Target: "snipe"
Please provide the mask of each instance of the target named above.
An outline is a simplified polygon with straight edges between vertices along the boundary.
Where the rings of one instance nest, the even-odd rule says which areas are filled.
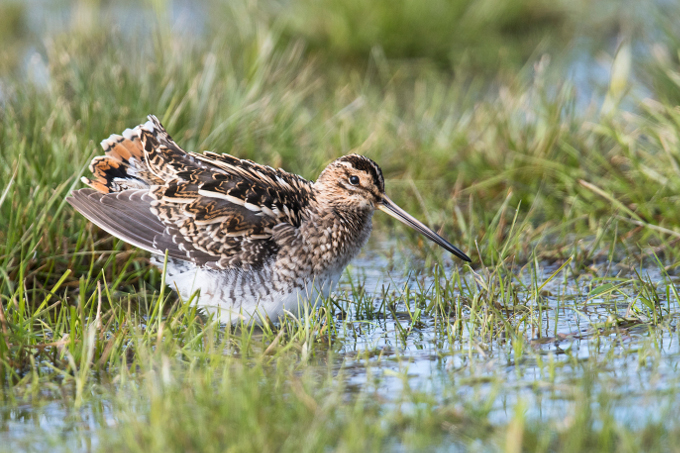
[[[200,289],[198,304],[210,312],[218,312],[223,322],[256,321],[281,317],[286,310],[296,315],[305,302],[318,303],[319,295],[328,296],[345,267],[370,237],[372,212],[379,209],[408,225],[462,260],[470,261],[467,255],[400,208],[385,195],[382,171],[373,160],[354,154],[344,156],[330,163],[314,183],[299,176],[226,154],[185,152],[172,140],[155,116],[149,116],[149,122],[102,141],[105,155],[94,158],[90,166],[93,176],[82,180],[92,188],[77,190],[66,200],[88,219],[110,234],[153,254],[155,264],[162,267],[166,250],[168,255],[166,282],[185,299]]]

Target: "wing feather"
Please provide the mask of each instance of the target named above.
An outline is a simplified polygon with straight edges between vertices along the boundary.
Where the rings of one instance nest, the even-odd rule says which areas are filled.
[[[66,200],[90,221],[109,233],[133,245],[155,254],[164,254],[167,249],[170,257],[204,263],[215,262],[219,259],[214,256],[187,246],[186,241],[173,239],[182,236],[163,224],[159,219],[152,216],[149,209],[144,211],[145,190],[131,189],[121,192],[105,194],[89,189],[82,189],[73,192]],[[149,200],[145,203],[149,207]]]
[[[305,208],[314,200],[311,182],[291,173],[225,154],[207,152],[203,154],[186,153],[171,138],[157,119],[151,115],[147,123],[125,131],[122,136],[114,135],[101,143],[107,153],[93,159],[90,167],[95,179],[84,178],[84,182],[94,188],[74,191],[67,201],[91,221],[109,233],[131,244],[155,254],[164,254],[166,249],[170,257],[191,261],[196,265],[220,268],[238,268],[259,267],[280,248],[271,233],[277,225],[288,224],[297,228],[303,220]]]

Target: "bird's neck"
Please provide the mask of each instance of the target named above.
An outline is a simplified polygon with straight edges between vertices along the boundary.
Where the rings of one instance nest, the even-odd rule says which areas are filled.
[[[314,210],[300,229],[303,239],[308,243],[316,258],[315,273],[321,273],[329,268],[344,268],[366,242],[371,232],[372,209],[358,210],[352,210],[344,209],[340,206],[335,205]]]
[[[341,203],[329,202],[331,203],[318,203],[309,219],[311,223],[321,230],[335,230],[341,233],[345,233],[351,236],[356,236],[366,228],[371,226],[371,221],[374,210],[369,205],[359,208]]]

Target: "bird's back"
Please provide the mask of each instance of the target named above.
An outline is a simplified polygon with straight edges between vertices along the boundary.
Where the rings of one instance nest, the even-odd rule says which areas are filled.
[[[299,176],[224,154],[197,154],[184,152],[170,137],[154,116],[147,123],[125,131],[122,136],[114,135],[101,142],[106,154],[94,158],[90,166],[94,178],[82,178],[92,188],[75,191],[67,200],[88,219],[116,237],[155,254],[167,254],[172,258],[188,261],[200,267],[244,270],[261,268],[280,248],[273,236],[275,226],[284,223],[295,228],[300,226],[302,213],[311,200],[311,183]]]

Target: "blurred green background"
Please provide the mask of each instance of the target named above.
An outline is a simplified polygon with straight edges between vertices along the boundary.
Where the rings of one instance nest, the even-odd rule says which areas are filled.
[[[613,210],[611,200],[596,194],[578,181],[590,181],[641,218],[673,228],[680,220],[673,206],[676,152],[666,150],[668,127],[675,135],[673,106],[679,99],[678,31],[672,20],[680,9],[674,2],[650,1],[434,0],[428,1],[289,0],[173,1],[5,1],[0,1],[0,122],[0,179],[7,183],[16,172],[17,206],[52,194],[30,195],[35,190],[75,183],[102,138],[143,121],[149,112],[158,115],[180,144],[190,150],[211,149],[261,161],[314,179],[329,160],[348,152],[363,152],[378,161],[391,181],[387,190],[407,207],[443,229],[453,229],[471,247],[477,239],[485,248],[487,225],[506,200],[526,214],[534,206],[531,223],[570,222],[584,235]],[[4,216],[0,237],[9,243],[9,202],[0,206]],[[660,124],[646,120],[664,117]]]
[[[674,2],[495,0],[371,1],[345,0],[117,1],[4,1],[0,2],[0,161],[0,176],[7,195],[1,206],[0,237],[7,245],[6,262],[28,244],[41,240],[38,232],[29,240],[10,223],[21,219],[16,208],[27,207],[22,222],[38,215],[34,205],[53,203],[75,186],[101,139],[144,121],[149,112],[159,116],[176,140],[188,150],[212,149],[280,167],[314,179],[329,160],[351,151],[367,154],[382,166],[388,179],[388,192],[404,206],[461,241],[469,250],[478,242],[481,251],[497,258],[503,233],[491,235],[489,225],[508,225],[513,215],[502,206],[518,207],[534,229],[513,252],[526,260],[537,240],[547,235],[560,242],[574,231],[587,235],[623,208],[630,223],[648,222],[674,232],[680,220],[674,201],[679,188],[674,104],[680,100],[679,32],[672,22],[680,9]],[[47,210],[47,225],[70,228],[57,234],[74,238],[84,223],[60,202]],[[655,230],[644,227],[630,240],[663,244],[666,239]],[[48,240],[36,248],[51,256]]]
[[[181,34],[184,40],[205,40],[224,33],[243,39],[258,31],[276,31],[275,45],[284,46],[291,42],[302,42],[306,55],[322,58],[325,64],[366,65],[371,58],[384,58],[406,64],[433,64],[444,71],[492,75],[504,70],[515,71],[545,52],[569,57],[571,52],[596,54],[601,51],[613,54],[619,39],[638,38],[650,21],[655,21],[661,2],[608,1],[482,0],[379,0],[368,2],[357,0],[329,0],[171,1],[162,0],[130,1],[81,0],[77,1],[3,0],[0,4],[0,38],[4,44],[1,57],[3,74],[25,70],[27,46],[45,55],[45,39],[63,32],[107,27],[99,33],[153,34],[153,21],[162,20],[167,30]]]

